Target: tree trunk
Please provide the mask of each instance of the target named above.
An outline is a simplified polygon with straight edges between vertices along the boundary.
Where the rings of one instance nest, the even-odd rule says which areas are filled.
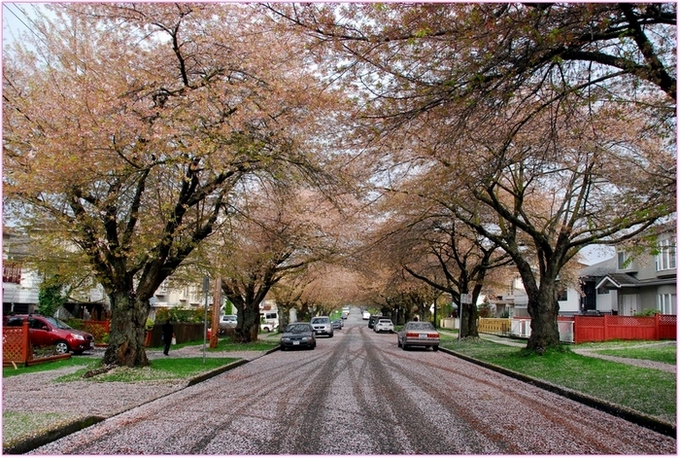
[[[476,305],[472,304],[464,304],[463,307],[464,309],[463,314],[462,333],[461,338],[473,337],[479,337],[477,322],[478,324],[478,313]]]
[[[559,305],[556,299],[556,294],[555,281],[550,282],[541,282],[539,288],[535,297],[529,296],[528,311],[531,318],[531,334],[526,349],[533,350],[541,355],[546,349],[560,346],[559,331],[557,323],[557,318],[559,311]]]
[[[119,293],[111,295],[111,322],[109,340],[109,344],[101,363],[102,366],[113,364],[120,366],[133,367],[142,367],[150,364],[144,348],[145,336],[145,326],[149,310],[149,302],[136,299],[134,294],[127,294]]]
[[[247,343],[257,341],[260,323],[259,303],[250,304],[242,301],[233,301],[238,311],[238,322],[235,331],[235,337],[238,342],[243,343]]]

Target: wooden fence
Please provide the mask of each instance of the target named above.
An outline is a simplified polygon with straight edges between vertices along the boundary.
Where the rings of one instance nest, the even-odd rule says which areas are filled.
[[[653,316],[638,317],[605,315],[601,316],[558,316],[558,326],[561,340],[565,342],[577,343],[613,340],[652,340],[677,339],[677,316],[657,314]],[[530,318],[503,319],[497,318],[480,318],[478,324],[478,332],[523,337],[527,337],[531,334]]]
[[[606,315],[597,317],[575,315],[574,320],[574,343],[593,342],[613,340],[652,340],[677,339],[677,316],[657,314],[653,316],[636,317],[632,316],[618,316]]]
[[[512,327],[512,320],[509,318],[479,318],[478,325],[478,332],[506,335],[509,334]]]
[[[30,341],[28,322],[26,321],[20,326],[11,326],[7,327],[3,326],[2,332],[3,342],[3,367],[8,366],[12,366],[16,367],[17,365],[26,366],[57,360],[70,358],[71,354],[53,355],[38,358],[34,358],[33,353],[33,348]]]

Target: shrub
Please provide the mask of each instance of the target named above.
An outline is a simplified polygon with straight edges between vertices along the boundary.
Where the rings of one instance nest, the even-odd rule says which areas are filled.
[[[635,313],[634,316],[653,316],[661,313],[659,310],[655,309],[647,309],[640,312]]]
[[[179,323],[202,323],[204,319],[204,307],[199,307],[195,309],[181,309],[177,307],[172,308],[163,308],[157,311],[155,316],[157,323],[164,323],[169,318],[172,322]]]

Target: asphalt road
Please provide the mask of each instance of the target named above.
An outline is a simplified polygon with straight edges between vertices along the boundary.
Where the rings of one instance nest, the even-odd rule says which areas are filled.
[[[198,384],[136,408],[35,450],[30,454],[154,454],[229,455],[233,454],[364,455],[451,454],[589,454],[660,455],[676,453],[676,440],[440,352],[415,349],[407,351],[398,348],[394,334],[375,334],[354,308],[344,329],[335,332],[334,338],[319,337],[316,350],[278,351]]]

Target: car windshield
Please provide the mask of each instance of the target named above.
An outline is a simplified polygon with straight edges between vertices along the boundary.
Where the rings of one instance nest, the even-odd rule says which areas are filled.
[[[405,327],[405,329],[412,330],[435,330],[435,329],[432,323],[428,322],[409,322]]]
[[[312,321],[313,324],[323,323],[327,323],[330,321],[329,318],[325,317],[316,317],[318,318],[313,318]]]
[[[311,332],[309,325],[305,324],[291,324],[286,327],[284,332],[287,333],[298,333]]]
[[[47,321],[54,327],[60,329],[74,329],[62,321],[58,319],[51,317],[44,317],[45,321]]]

